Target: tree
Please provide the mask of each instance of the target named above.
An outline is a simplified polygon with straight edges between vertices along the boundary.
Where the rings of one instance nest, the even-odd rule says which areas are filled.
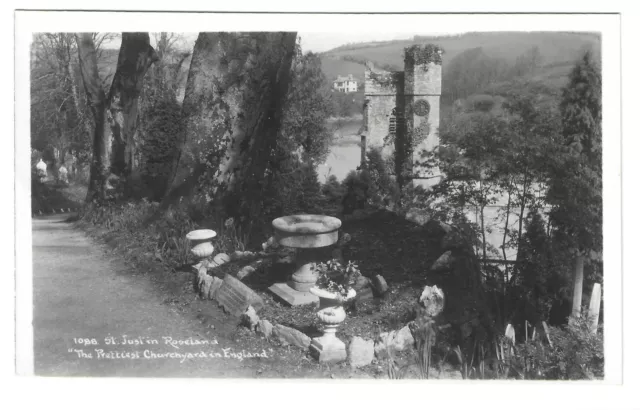
[[[327,125],[327,119],[333,114],[333,104],[330,85],[322,70],[320,57],[312,52],[302,54],[298,43],[295,61],[293,66],[291,84],[287,97],[280,138],[291,142],[290,151],[302,149],[301,158],[303,162],[311,161],[315,163],[323,162],[328,154],[332,136],[331,132]]]
[[[185,120],[185,130],[181,154],[175,168],[173,184],[161,205],[162,210],[184,197],[222,211],[219,215],[241,216],[244,223],[250,224],[252,216],[258,216],[261,200],[259,195],[270,155],[276,144],[289,85],[296,38],[296,33],[273,32],[223,33],[200,33],[194,48],[183,105]]]
[[[572,318],[579,317],[581,312],[583,280],[585,259],[598,259],[602,249],[602,183],[601,78],[600,69],[593,60],[591,53],[587,52],[574,67],[569,77],[569,82],[563,90],[560,106],[562,122],[562,150],[555,163],[546,202],[552,205],[551,220],[559,235],[563,236],[574,249],[575,259]]]
[[[142,80],[147,70],[157,57],[154,50],[149,44],[149,33],[123,33],[117,67],[108,96],[103,90],[98,71],[96,49],[94,37],[91,33],[80,33],[76,35],[82,79],[94,119],[93,154],[89,187],[87,193],[87,202],[105,200],[109,186],[108,179],[112,173],[119,177],[128,177],[135,168],[136,130],[138,115],[138,98],[142,85]]]

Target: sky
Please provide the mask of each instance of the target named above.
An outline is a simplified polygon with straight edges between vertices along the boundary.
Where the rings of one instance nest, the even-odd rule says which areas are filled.
[[[313,32],[298,32],[301,39],[301,46],[303,51],[324,52],[339,46],[354,43],[378,41],[386,41],[400,39],[406,39],[413,38],[415,35],[428,36],[449,35],[457,33],[452,32],[444,33],[418,33],[396,32],[369,32],[348,32],[343,33],[327,32],[323,33]],[[181,33],[184,38],[183,46],[187,48],[192,48],[199,33]],[[120,44],[120,38],[111,42],[106,46],[110,48],[117,48]],[[151,35],[151,46],[156,45],[152,34]]]

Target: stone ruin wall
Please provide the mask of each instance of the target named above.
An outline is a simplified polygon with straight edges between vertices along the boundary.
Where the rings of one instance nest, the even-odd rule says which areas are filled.
[[[378,70],[369,65],[365,72],[365,101],[364,118],[365,130],[367,138],[367,148],[374,147],[384,147],[384,138],[388,135],[389,127],[389,120],[392,110],[397,106],[397,98],[399,90],[402,90],[402,81],[403,77],[402,72],[398,72],[394,73],[382,70]],[[390,154],[392,147],[385,147],[382,152]],[[393,81],[394,77],[401,82]]]
[[[442,65],[431,62],[427,64],[407,64],[403,72],[390,72],[375,68],[372,64],[368,64],[365,73],[365,98],[364,119],[367,147],[383,147],[385,138],[389,132],[389,119],[394,108],[403,112],[407,127],[417,128],[426,120],[429,124],[429,134],[414,152],[414,160],[419,159],[419,154],[423,149],[432,150],[439,145],[438,131],[440,120],[440,102]],[[416,115],[415,104],[422,100],[428,102],[428,115]],[[431,185],[437,180],[433,179],[416,179],[415,182],[424,185]],[[383,148],[383,154],[387,157],[393,153],[394,147],[388,146]],[[427,176],[426,172],[418,169],[414,169],[415,176]]]

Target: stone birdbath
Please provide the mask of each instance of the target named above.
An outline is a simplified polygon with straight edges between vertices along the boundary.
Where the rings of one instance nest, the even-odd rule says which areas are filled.
[[[341,226],[341,222],[338,218],[321,215],[294,215],[277,218],[271,224],[275,230],[275,238],[280,245],[297,249],[295,259],[296,269],[288,283],[276,283],[268,289],[290,305],[294,306],[318,302],[318,297],[309,291],[315,284],[317,280],[317,274],[313,272],[313,264],[321,261],[322,255],[319,250],[337,243],[338,237],[338,231]]]

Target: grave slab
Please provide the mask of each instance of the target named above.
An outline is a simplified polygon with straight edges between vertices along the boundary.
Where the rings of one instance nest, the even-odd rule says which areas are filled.
[[[319,298],[309,292],[301,292],[296,290],[291,287],[286,283],[278,283],[273,285],[268,288],[272,293],[279,297],[279,298],[290,306],[295,306],[315,303],[319,303]]]
[[[228,274],[226,274],[220,287],[216,290],[214,298],[227,312],[236,317],[241,316],[249,306],[253,306],[257,312],[264,307],[264,302],[260,296],[239,280]]]

